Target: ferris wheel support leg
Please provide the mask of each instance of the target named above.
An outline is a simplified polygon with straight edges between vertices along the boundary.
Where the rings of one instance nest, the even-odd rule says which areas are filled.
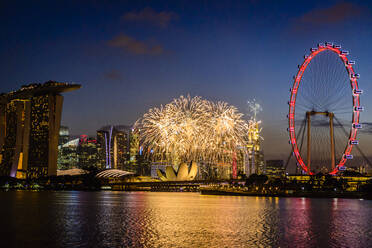
[[[311,113],[309,112],[306,113],[307,121],[307,166],[309,171],[307,172],[309,173],[311,169],[311,139],[310,141],[311,137]]]
[[[330,136],[331,152],[331,160],[332,172],[335,168],[335,151],[334,134],[333,119],[334,115],[333,113],[329,113],[329,118],[330,132]]]

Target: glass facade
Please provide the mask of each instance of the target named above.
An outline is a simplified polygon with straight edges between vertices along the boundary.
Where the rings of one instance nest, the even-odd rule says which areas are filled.
[[[106,126],[97,131],[97,149],[98,153],[99,165],[104,168],[111,169],[126,169],[130,162],[130,142],[131,128],[126,126]]]
[[[80,137],[80,141],[79,144],[77,148],[78,168],[85,169],[94,168],[92,167],[97,168],[98,156],[97,147],[97,143],[96,139],[92,138],[81,139]]]

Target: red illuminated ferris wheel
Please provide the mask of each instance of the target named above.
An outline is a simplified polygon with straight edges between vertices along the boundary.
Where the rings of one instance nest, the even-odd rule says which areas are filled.
[[[288,129],[293,152],[297,161],[297,165],[306,173],[311,175],[315,172],[326,172],[331,174],[335,174],[340,170],[345,170],[345,165],[346,161],[353,158],[351,152],[354,145],[358,145],[357,132],[361,127],[359,120],[360,113],[363,109],[360,105],[360,96],[362,93],[358,86],[359,74],[356,74],[354,70],[355,61],[348,60],[349,51],[341,50],[341,46],[326,41],[325,45],[321,43],[315,48],[310,48],[311,53],[305,56],[304,60],[295,76],[290,98],[288,119],[290,124]]]

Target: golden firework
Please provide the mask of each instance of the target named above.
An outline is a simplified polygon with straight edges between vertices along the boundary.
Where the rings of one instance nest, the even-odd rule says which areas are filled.
[[[231,154],[240,146],[244,146],[247,142],[249,138],[249,131],[252,126],[252,121],[248,122],[242,119],[243,114],[239,113],[237,108],[225,102],[219,102],[215,103],[199,97],[181,96],[164,106],[150,109],[143,117],[136,122],[135,129],[139,134],[141,145],[145,148],[144,151],[155,159],[164,159],[172,163],[190,161],[202,161],[210,163],[214,163],[231,158]]]

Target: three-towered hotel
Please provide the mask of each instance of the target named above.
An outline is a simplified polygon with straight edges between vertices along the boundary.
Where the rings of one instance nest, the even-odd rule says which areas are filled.
[[[61,93],[79,89],[81,86],[77,84],[71,84],[49,81],[43,84],[31,84],[22,86],[19,90],[0,95],[0,175],[21,178],[31,178],[56,175],[58,150],[57,149],[63,101]]]

